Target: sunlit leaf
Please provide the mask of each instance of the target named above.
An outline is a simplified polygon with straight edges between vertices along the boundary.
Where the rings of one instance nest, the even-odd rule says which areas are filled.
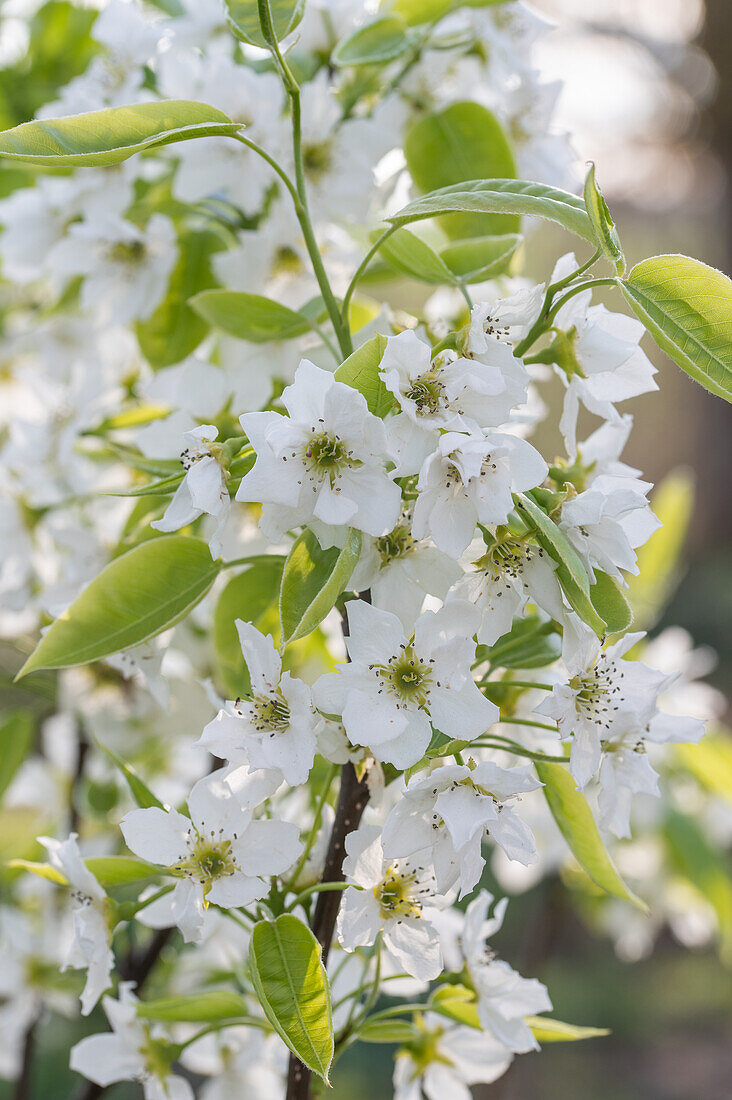
[[[386,345],[386,337],[378,335],[368,340],[353,352],[336,370],[335,379],[358,390],[365,397],[369,410],[375,415],[383,417],[393,405],[394,399],[393,394],[387,389],[379,375],[379,369]]]
[[[222,112],[205,104],[183,100],[164,100],[110,108],[63,118],[30,121],[0,134],[0,157],[52,167],[106,166],[118,163],[143,150],[199,137],[232,134],[243,128],[240,123],[233,122]]]
[[[187,1022],[206,1023],[248,1016],[247,1004],[243,997],[235,993],[223,990],[214,990],[138,1003],[136,1016],[146,1020],[168,1022]]]
[[[304,1064],[328,1083],[328,1073],[333,1057],[334,1045],[330,990],[318,943],[310,929],[293,915],[285,913],[272,922],[260,921],[252,930],[249,959],[252,981],[264,1013],[289,1048]]]
[[[285,563],[280,592],[280,615],[283,641],[287,643],[310,634],[322,621],[345,589],[359,559],[362,539],[361,533],[353,528],[349,530],[343,547],[323,550],[312,531],[306,528],[292,546]]]
[[[256,343],[264,343],[276,340],[288,340],[304,334],[311,329],[311,322],[306,316],[274,300],[258,295],[234,291],[213,289],[197,294],[188,301],[191,306],[210,325],[240,339]]]
[[[138,645],[178,622],[201,600],[213,583],[220,569],[220,562],[212,560],[207,544],[201,540],[178,535],[169,535],[140,544],[109,563],[47,631],[19,673],[19,677],[39,668],[63,668],[90,662]]]
[[[331,62],[338,67],[385,64],[404,54],[409,47],[411,40],[406,28],[406,22],[397,14],[389,14],[381,17],[359,28],[341,41],[331,55]]]
[[[684,372],[710,392],[732,402],[732,281],[723,273],[687,256],[679,255],[662,255],[641,261],[620,284],[623,293],[633,309],[659,345]]]

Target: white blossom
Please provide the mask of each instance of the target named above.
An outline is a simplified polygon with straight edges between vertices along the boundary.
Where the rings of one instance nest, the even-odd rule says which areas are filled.
[[[304,359],[297,370],[295,382],[284,391],[281,399],[290,416],[269,412],[245,413],[239,420],[258,456],[252,470],[244,476],[236,495],[238,501],[261,501],[264,506],[261,528],[270,541],[277,541],[285,531],[314,518],[327,525],[349,525],[376,537],[386,534],[396,524],[401,504],[400,490],[385,472],[386,444],[383,423],[369,412],[364,398],[356,389],[336,381],[332,375]]]
[[[297,826],[273,819],[255,818],[252,810],[274,792],[279,783],[278,777],[266,772],[251,773],[245,766],[231,770],[224,769],[201,779],[193,788],[188,799],[189,818],[176,811],[154,807],[132,810],[122,819],[121,828],[128,847],[141,858],[165,867],[179,879],[173,891],[173,915],[186,940],[199,940],[202,933],[205,908],[211,903],[226,908],[244,906],[266,894],[268,889],[267,877],[285,872],[296,860],[301,850]]]
[[[465,601],[453,601],[438,612],[424,612],[416,622],[413,635],[407,636],[397,616],[357,600],[348,604],[349,635],[346,640],[350,663],[336,666],[339,671],[322,676],[313,687],[314,704],[327,715],[340,715],[351,744],[368,747],[376,758],[404,769],[420,761],[431,740],[431,723],[446,736],[471,740],[487,730],[498,719],[498,710],[476,687],[469,668],[476,648],[471,636],[477,625],[477,611]]]
[[[282,671],[282,662],[270,636],[264,636],[251,624],[238,619],[235,623],[251,683],[251,694],[228,703],[205,728],[198,743],[222,759],[233,762],[242,754],[254,768],[278,771],[286,782],[294,786],[306,782],[315,754],[318,723],[312,704],[309,688],[300,680]]]

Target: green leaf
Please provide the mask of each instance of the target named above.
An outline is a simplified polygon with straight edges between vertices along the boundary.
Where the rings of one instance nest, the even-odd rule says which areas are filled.
[[[123,885],[155,877],[160,873],[158,868],[143,861],[131,857],[118,856],[114,857],[96,857],[85,860],[86,867],[105,889],[111,887]]]
[[[489,660],[493,668],[524,669],[539,668],[553,663],[560,655],[559,638],[552,623],[541,620],[538,615],[531,615],[523,618],[515,619],[509,632],[504,635],[491,647],[479,647],[477,653],[480,658]]]
[[[665,823],[665,832],[670,857],[674,869],[686,879],[712,907],[717,917],[722,956],[728,965],[732,962],[732,880],[729,873],[727,855],[709,842],[695,821],[683,814],[670,810]]]
[[[222,248],[222,241],[216,234],[206,231],[194,231],[182,235],[179,240],[179,258],[171,274],[166,296],[148,319],[137,324],[135,329],[140,348],[148,361],[155,369],[180,362],[193,352],[207,334],[209,326],[202,316],[190,308],[188,301],[194,293],[216,285],[211,268],[211,256]]]
[[[34,738],[34,727],[31,714],[26,711],[18,710],[6,714],[0,721],[0,798],[8,788],[32,747]]]
[[[603,572],[595,569],[596,583],[590,586],[590,595],[593,606],[606,625],[608,633],[617,633],[625,631],[630,625],[632,620],[632,612],[627,599],[623,591],[615,580]]]
[[[279,601],[283,643],[288,643],[311,633],[322,621],[345,589],[359,559],[362,540],[360,531],[349,529],[343,549],[335,547],[323,550],[312,531],[306,528],[293,544],[284,565]]]
[[[605,848],[590,808],[583,794],[576,789],[575,781],[565,765],[535,761],[535,767],[538,778],[544,785],[544,794],[551,813],[575,858],[596,885],[609,894],[631,902],[644,911],[648,908],[624,883]]]
[[[516,171],[513,153],[503,128],[493,113],[479,103],[464,101],[451,104],[442,110],[420,117],[412,124],[405,138],[404,149],[408,169],[417,187],[423,192],[432,192],[455,185],[462,191],[465,181],[515,178]],[[478,213],[478,208],[458,208],[461,212],[442,219],[441,224],[451,239],[470,238],[491,234],[504,234],[518,231],[520,211],[494,208]]]
[[[639,574],[629,577],[628,598],[633,611],[633,621],[637,629],[647,629],[655,623],[671,598],[682,573],[681,557],[693,510],[694,498],[693,474],[679,469],[671,473],[657,486],[651,498],[652,508],[662,525],[637,552]]]
[[[393,394],[387,389],[379,375],[379,369],[386,345],[386,336],[376,335],[357,348],[337,369],[334,376],[336,380],[358,390],[365,398],[370,412],[382,418],[391,408],[394,401]]]
[[[67,878],[59,871],[48,863],[41,863],[19,858],[15,858],[7,861],[6,866],[12,869],[24,870],[59,885],[65,886],[69,885]]]
[[[702,784],[710,792],[732,802],[732,738],[724,732],[706,734],[698,744],[678,744],[673,746],[674,754],[682,766]]]
[[[222,112],[205,104],[183,100],[166,100],[112,108],[63,118],[32,121],[0,133],[0,157],[52,167],[106,166],[118,163],[143,150],[198,137],[233,134],[242,128],[241,124],[232,121]]]
[[[283,914],[273,922],[259,921],[252,931],[249,956],[251,977],[265,1015],[289,1048],[304,1064],[328,1083],[328,1072],[333,1058],[334,1046],[330,990],[327,975],[321,959],[320,946],[308,927],[291,914]]]
[[[247,1003],[239,994],[223,990],[214,990],[138,1003],[137,1014],[140,1019],[168,1022],[187,1022],[206,1023],[229,1019],[236,1019],[248,1015]]]
[[[570,1024],[552,1018],[540,1016],[529,1016],[524,1019],[531,1029],[536,1039],[542,1044],[557,1042],[571,1042],[606,1036],[611,1033],[608,1029]]]
[[[557,222],[569,231],[595,244],[594,233],[582,200],[568,192],[546,185],[514,179],[480,179],[443,188],[414,200],[387,220],[400,227],[418,221],[457,212],[519,214],[538,217]]]
[[[142,808],[156,807],[165,808],[162,802],[139,776],[134,768],[119,757],[110,749],[97,740],[97,745],[112,761],[121,772],[137,805]]]
[[[725,274],[694,259],[681,255],[663,255],[643,260],[632,269],[627,279],[619,282],[624,296],[657,343],[684,372],[710,392],[732,402],[732,282]]]
[[[622,277],[626,268],[626,262],[614,222],[611,216],[606,202],[595,180],[595,166],[592,162],[585,180],[584,195],[586,208],[595,233],[596,241],[603,254],[615,268],[617,274]]]
[[[448,284],[453,285],[457,281],[453,273],[441,257],[426,243],[406,229],[398,229],[384,240],[379,250],[389,266],[403,274],[427,283],[437,285]]]
[[[256,563],[231,579],[222,591],[214,611],[213,630],[213,639],[218,676],[228,698],[235,698],[248,693],[250,689],[249,675],[242,653],[234,620],[239,619],[256,624],[269,608],[277,605],[283,562],[281,558],[273,557],[271,565],[266,562]]]
[[[463,282],[468,284],[480,282],[506,272],[516,251],[523,241],[521,234],[510,233],[500,235],[474,238],[458,241],[442,249],[440,256],[452,273]]]
[[[338,67],[386,64],[404,54],[409,47],[411,42],[404,19],[397,14],[390,14],[379,18],[359,28],[340,42],[331,55],[331,63]]]
[[[264,343],[276,340],[288,340],[302,335],[312,328],[311,322],[306,316],[264,296],[227,290],[206,290],[189,299],[189,304],[207,323],[237,338],[255,343]]]
[[[453,9],[456,5],[456,0],[395,0],[389,6],[390,11],[401,16],[408,26],[417,26],[437,20]]]
[[[385,1019],[381,1020],[368,1021],[357,1031],[357,1037],[359,1041],[370,1043],[397,1043],[401,1044],[410,1042],[419,1036],[419,1032],[415,1025],[405,1020],[394,1020]]]
[[[142,543],[109,563],[50,627],[22,668],[18,677],[40,668],[64,668],[91,662],[140,644],[180,621],[202,599],[213,583],[222,564],[212,560],[207,544],[200,539],[178,535],[168,535]]]
[[[248,44],[266,48],[268,44],[262,31],[257,0],[224,0],[232,29],[237,36]],[[304,14],[305,0],[269,0],[269,8],[276,40],[281,41],[297,27]]]
[[[536,532],[537,540],[557,564],[556,575],[570,604],[584,622],[589,625],[601,639],[607,632],[606,625],[595,609],[591,600],[589,579],[584,565],[576,551],[561,530],[529,496],[521,494],[516,497],[518,511]]]

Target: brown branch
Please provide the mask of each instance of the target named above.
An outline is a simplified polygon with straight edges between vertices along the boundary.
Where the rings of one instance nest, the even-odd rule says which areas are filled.
[[[12,1095],[13,1100],[29,1100],[31,1093],[31,1081],[36,1038],[39,1020],[37,1016],[26,1029],[23,1044],[21,1067],[20,1074],[15,1083]]]

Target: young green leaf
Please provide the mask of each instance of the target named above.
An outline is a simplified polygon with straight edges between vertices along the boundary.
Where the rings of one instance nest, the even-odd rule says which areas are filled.
[[[493,113],[479,103],[464,101],[451,104],[442,110],[420,117],[412,124],[405,138],[404,149],[409,171],[417,187],[424,193],[469,181],[513,178],[516,174],[514,157],[507,137],[500,123]],[[440,223],[451,239],[472,238],[485,235],[515,232],[519,226],[518,211],[493,209],[489,212],[465,211],[445,217]]]
[[[393,224],[400,227],[422,220],[456,212],[518,214],[539,217],[556,222],[569,231],[595,244],[594,232],[582,200],[570,193],[547,185],[513,179],[479,179],[442,188],[414,200],[388,219]]]
[[[165,100],[110,108],[63,118],[31,121],[0,133],[0,157],[51,167],[107,166],[118,163],[143,150],[198,137],[233,134],[242,128],[242,124],[232,121],[222,112],[205,104],[183,100]]]
[[[675,756],[681,766],[709,791],[732,803],[732,737],[724,732],[706,734],[698,744],[677,744],[673,746]]]
[[[521,494],[517,498],[517,507],[521,515],[535,529],[537,540],[557,564],[556,575],[570,604],[584,622],[589,625],[601,639],[607,632],[606,624],[599,616],[591,600],[589,579],[584,565],[576,551],[561,530],[529,496]]]
[[[183,234],[179,240],[179,258],[171,274],[166,296],[148,319],[137,324],[136,333],[141,350],[154,369],[179,363],[193,352],[207,334],[209,326],[202,316],[191,309],[188,301],[195,292],[213,287],[215,283],[211,268],[211,257],[222,248],[222,241],[214,232],[194,231]]]
[[[17,710],[6,714],[0,721],[0,797],[4,794],[32,747],[34,736],[34,728],[32,716],[28,711]]]
[[[619,284],[626,299],[658,344],[683,371],[710,392],[732,402],[732,281],[723,273],[696,260],[682,255],[663,255],[644,260],[634,267],[627,278]]]
[[[426,23],[430,23],[441,18],[458,5],[458,0],[395,0],[389,6],[390,11],[398,14],[404,19],[408,26],[418,26]]]
[[[706,901],[716,914],[722,956],[728,966],[732,962],[732,881],[725,852],[719,850],[704,834],[695,819],[673,810],[668,811],[664,830],[669,856],[674,870],[688,881]]]
[[[595,166],[592,162],[585,180],[584,195],[586,208],[595,232],[596,240],[603,254],[615,268],[618,275],[622,277],[626,268],[626,262],[614,222],[610,214],[607,204],[595,180]]]
[[[214,611],[213,638],[218,678],[229,699],[249,693],[250,685],[249,675],[242,653],[235,622],[238,618],[256,625],[269,608],[276,607],[282,574],[283,558],[273,557],[271,562],[258,562],[231,579],[222,591]]]
[[[311,322],[306,316],[264,296],[240,292],[214,289],[201,292],[189,299],[190,306],[209,324],[237,338],[255,343],[264,343],[276,340],[288,340],[302,335],[311,329]]]
[[[342,550],[335,547],[323,550],[312,531],[306,528],[292,546],[284,565],[279,601],[283,643],[290,643],[311,633],[322,621],[345,589],[359,559],[362,537],[359,531],[350,528]]]
[[[199,539],[176,535],[168,535],[142,543],[109,563],[50,627],[22,668],[18,678],[40,668],[63,668],[87,663],[138,645],[178,622],[201,600],[213,583],[222,564],[212,560],[207,544]]]
[[[630,626],[632,619],[632,612],[627,599],[623,591],[615,580],[603,572],[595,569],[596,583],[590,586],[590,596],[595,609],[606,625],[608,633],[616,633],[624,631]]]
[[[154,877],[159,874],[159,869],[152,865],[132,857],[120,856],[111,857],[95,857],[85,860],[86,867],[95,877],[102,887],[106,888],[137,882]]]
[[[552,623],[541,620],[536,614],[514,620],[511,630],[500,638],[491,648],[479,647],[477,655],[488,660],[493,668],[510,668],[529,669],[543,667],[556,661],[560,654],[559,638]]]
[[[401,273],[424,282],[435,285],[454,284],[458,281],[443,259],[425,242],[406,229],[398,229],[382,242],[379,251],[390,267]]]
[[[224,0],[233,32],[242,40],[251,45],[267,48],[268,43],[262,32],[260,20],[258,0]],[[297,27],[303,17],[305,6],[305,0],[267,0],[276,41],[281,41]]]
[[[223,990],[213,990],[138,1003],[137,1018],[154,1021],[175,1022],[213,1023],[221,1020],[234,1019],[248,1015],[247,1003],[239,994]]]
[[[42,863],[20,858],[14,858],[7,861],[7,865],[10,869],[26,871],[53,883],[57,885],[65,886],[69,885],[68,880],[63,874],[49,863]]]
[[[454,275],[466,284],[476,283],[506,272],[514,255],[524,238],[520,234],[511,233],[500,235],[481,237],[457,241],[441,250],[440,257]]]
[[[367,1021],[357,1032],[358,1041],[370,1043],[397,1043],[401,1044],[409,1042],[418,1037],[419,1033],[415,1025],[406,1020],[397,1020],[385,1019],[381,1020]]]
[[[386,345],[386,337],[378,335],[368,340],[353,352],[337,369],[334,376],[336,380],[357,389],[365,398],[370,412],[379,417],[384,417],[393,405],[394,397],[384,384],[379,375],[379,369]]]
[[[273,922],[259,921],[252,931],[249,956],[251,979],[265,1015],[291,1051],[310,1069],[328,1083],[328,1073],[333,1058],[334,1044],[330,989],[327,975],[321,959],[320,946],[308,926],[291,914],[283,914]]]
[[[631,902],[646,912],[648,907],[624,883],[605,848],[590,808],[583,794],[577,790],[575,781],[565,765],[535,761],[535,767],[538,778],[544,785],[544,794],[551,813],[575,858],[596,885],[609,894]]]
[[[539,1043],[571,1042],[606,1036],[611,1033],[608,1029],[570,1024],[553,1018],[540,1016],[527,1016],[525,1020]]]
[[[397,14],[392,13],[378,18],[359,28],[340,42],[331,55],[331,63],[339,67],[386,64],[404,54],[410,45],[411,39],[404,20]]]
[[[164,808],[163,804],[139,776],[133,767],[125,762],[110,749],[97,740],[99,747],[112,761],[121,772],[137,805],[141,808],[147,808],[151,807]]]
[[[633,612],[633,620],[637,629],[647,629],[655,623],[670,599],[682,574],[682,553],[692,515],[694,503],[693,477],[688,471],[678,470],[668,475],[656,488],[651,499],[653,510],[662,525],[637,552],[639,574],[629,578],[628,598]]]

